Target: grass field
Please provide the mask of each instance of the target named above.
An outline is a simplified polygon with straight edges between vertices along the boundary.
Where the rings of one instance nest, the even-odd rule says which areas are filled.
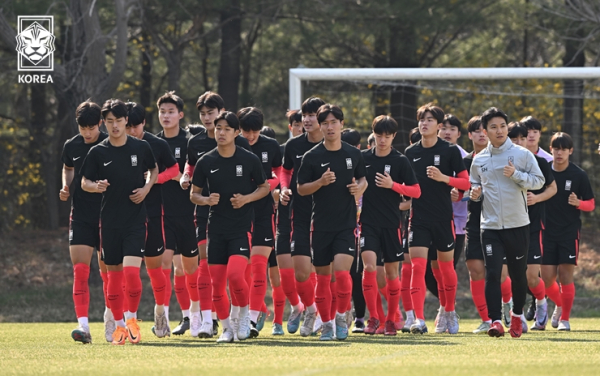
[[[560,333],[553,329],[543,332],[524,334],[521,339],[513,339],[508,336],[498,339],[468,333],[478,325],[477,320],[461,320],[461,332],[457,335],[420,335],[400,334],[396,337],[352,335],[345,341],[322,343],[316,337],[301,338],[298,334],[272,337],[270,323],[266,324],[259,338],[231,344],[216,344],[215,339],[205,340],[194,339],[188,336],[158,339],[150,333],[151,322],[141,322],[142,343],[138,345],[112,346],[104,341],[102,323],[92,323],[91,328],[95,342],[88,346],[71,341],[70,332],[76,325],[62,323],[0,324],[0,374],[135,374],[270,375],[346,375],[365,374],[376,375],[393,374],[398,375],[417,374],[421,376],[432,375],[598,375],[600,371],[600,319],[574,319],[570,322],[574,331]]]

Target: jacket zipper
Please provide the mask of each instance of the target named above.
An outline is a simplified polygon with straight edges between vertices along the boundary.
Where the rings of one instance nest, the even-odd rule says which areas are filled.
[[[500,213],[499,218],[498,218],[501,225],[502,229],[504,229],[502,208],[501,189],[500,182],[496,173],[492,160],[493,152],[493,148],[490,152],[490,163],[492,168],[493,174],[497,182],[498,190],[499,203]]]

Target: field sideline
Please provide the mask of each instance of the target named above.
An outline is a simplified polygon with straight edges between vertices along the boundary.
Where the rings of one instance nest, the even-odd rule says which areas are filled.
[[[302,338],[297,334],[274,337],[270,335],[271,325],[267,322],[258,339],[230,344],[216,344],[215,340],[199,340],[187,336],[158,339],[150,333],[151,322],[141,322],[142,343],[136,346],[129,344],[122,347],[111,346],[104,340],[102,323],[91,323],[92,334],[95,341],[92,345],[82,345],[71,340],[70,332],[74,327],[73,323],[58,323],[0,324],[0,362],[3,375],[16,374],[150,374],[255,375],[300,375],[417,374],[421,376],[432,375],[512,375],[526,374],[577,375],[597,375],[600,368],[600,319],[572,319],[571,324],[575,331],[560,333],[553,329],[542,332],[530,333],[517,340],[510,338],[508,332],[504,338],[497,339],[466,333],[478,325],[477,320],[461,320],[461,333],[455,336],[426,334],[422,336],[400,334],[396,337],[350,335],[348,340],[325,343],[318,341],[316,337]],[[433,328],[433,323],[428,321],[428,327]]]

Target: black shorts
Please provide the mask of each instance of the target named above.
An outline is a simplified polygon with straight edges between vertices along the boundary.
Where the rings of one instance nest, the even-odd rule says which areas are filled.
[[[291,222],[287,214],[288,212],[287,210],[283,211],[281,210],[282,206],[279,204],[276,219],[276,234],[275,251],[277,255],[290,254],[291,234],[292,233],[291,226]]]
[[[550,238],[546,235],[543,240],[543,248],[542,265],[553,265],[568,264],[577,265],[577,261],[579,252],[579,233],[578,231],[575,238],[571,237],[566,239],[559,240]]]
[[[239,255],[248,258],[250,257],[250,233],[240,232],[229,234],[219,234],[211,233],[209,228],[207,247],[208,264],[214,264],[227,265],[230,256]]]
[[[311,223],[304,221],[292,221],[292,231],[290,247],[290,252],[292,256],[305,256],[312,257],[311,242]]]
[[[252,246],[257,246],[274,247],[275,243],[274,238],[274,218],[272,214],[265,216],[255,217],[252,226]]]
[[[466,243],[466,247],[465,256],[466,260],[484,260],[484,258],[481,243],[481,236],[479,231],[475,232],[476,231],[467,231],[466,238],[467,239]]]
[[[424,247],[429,248],[432,244],[437,251],[445,252],[453,250],[455,246],[455,237],[453,221],[435,221],[427,222],[412,220],[409,226],[409,234],[408,239],[409,247]]]
[[[528,254],[528,259],[527,264],[542,264],[543,248],[543,230],[539,230],[537,231],[532,231],[530,234],[530,240]]]
[[[404,252],[401,243],[401,233],[400,229],[375,227],[367,224],[361,224],[361,252],[367,251],[374,251],[377,255],[378,261],[381,259],[385,263],[399,262],[404,260]]]
[[[272,250],[269,255],[268,260],[268,264],[269,268],[278,266],[276,254],[274,250]]]
[[[510,268],[510,265],[519,264],[526,265],[522,258],[527,258],[528,249],[529,249],[530,236],[529,225],[522,227],[498,230],[486,229],[481,229],[481,236],[482,248],[485,259],[486,269],[489,269],[490,265],[488,265],[491,261],[491,267],[496,265],[507,264]]]
[[[121,265],[125,256],[145,257],[145,245],[147,232],[147,228],[145,223],[125,228],[101,228],[101,245],[102,259],[106,265]]]
[[[207,236],[208,218],[201,217],[196,215],[195,219],[196,235],[196,241],[198,245],[205,244],[207,240]]]
[[[312,231],[313,257],[313,264],[315,267],[326,266],[330,264],[333,260],[335,255],[340,254],[346,254],[355,257],[356,253],[356,249],[354,229],[347,229],[336,232],[318,231]]]
[[[100,248],[100,225],[98,222],[94,223],[90,223],[81,221],[70,220],[69,237],[69,245],[83,245],[95,248],[99,250]]]
[[[191,216],[165,216],[164,219],[165,243],[166,249],[173,250],[175,254],[180,254],[185,257],[193,257],[198,256],[198,250],[195,232],[194,218]]]
[[[157,216],[149,217],[147,224],[148,233],[146,238],[145,249],[145,257],[154,257],[159,256],[163,254],[165,249],[164,233],[163,216]]]

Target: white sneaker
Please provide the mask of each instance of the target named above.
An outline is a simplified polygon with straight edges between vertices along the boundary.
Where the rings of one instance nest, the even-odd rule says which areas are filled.
[[[407,315],[407,318],[405,322],[405,324],[402,329],[402,333],[410,333],[411,331],[411,327],[415,322],[415,318],[413,317],[408,317]]]
[[[491,326],[491,323],[486,322],[482,322],[479,326],[478,328],[473,331],[473,334],[487,334],[487,333]]]
[[[416,319],[414,324],[413,325],[412,324],[410,329],[412,334],[423,334],[428,332],[427,328],[424,320],[418,319]]]
[[[104,315],[103,317],[105,333],[105,338],[107,342],[112,342],[112,340],[113,334],[116,329],[116,324],[114,318],[110,309],[105,309]]]
[[[238,339],[240,340],[244,340],[248,338],[249,338],[251,329],[250,328],[251,322],[249,314],[246,314],[244,317],[240,318],[238,326],[237,335]]]
[[[445,333],[448,329],[448,324],[446,312],[445,313],[444,307],[439,307],[437,315],[435,321],[435,333]]]
[[[190,335],[193,337],[198,337],[200,330],[202,322],[201,321],[201,316],[199,311],[197,312],[191,312],[190,323]]]
[[[450,311],[452,312],[446,312],[446,324],[448,331],[449,334],[457,334],[459,330],[459,317],[455,311]]]
[[[570,325],[569,321],[565,320],[560,320],[558,326],[558,331],[570,331]]]
[[[198,336],[200,338],[212,338],[213,336],[213,323],[211,322],[203,322],[201,325],[200,330]]]
[[[170,328],[164,312],[161,314],[157,314],[155,311],[154,316],[154,333],[158,338],[162,338],[166,336],[170,336]]]
[[[558,328],[561,315],[562,315],[562,307],[556,306],[555,307],[553,314],[551,318],[551,324],[553,328]]]
[[[230,343],[234,341],[234,337],[232,329],[226,328],[221,335],[217,340],[217,343]]]

